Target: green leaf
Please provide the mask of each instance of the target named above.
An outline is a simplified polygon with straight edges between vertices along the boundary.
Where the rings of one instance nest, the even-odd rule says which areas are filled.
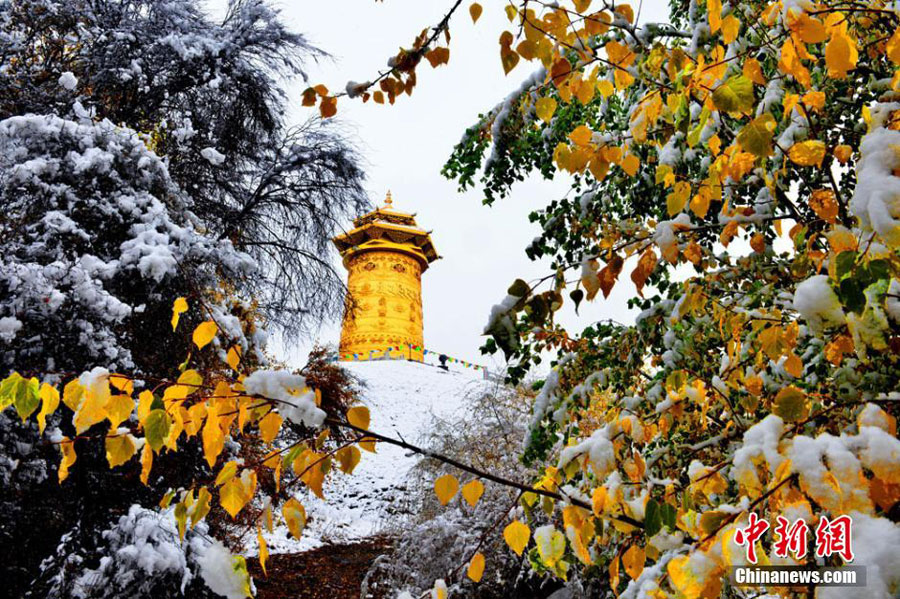
[[[731,112],[747,113],[753,108],[755,100],[752,81],[743,75],[730,78],[713,92],[712,97],[713,103],[720,111]]]
[[[169,433],[170,421],[168,414],[163,409],[155,409],[150,412],[144,425],[145,439],[156,453],[163,445]]]
[[[765,113],[749,122],[739,133],[737,137],[737,141],[744,150],[753,154],[759,157],[766,157],[773,154],[772,142],[776,125],[774,117],[770,113]]]
[[[10,405],[14,405],[18,414],[23,422],[38,408],[40,403],[39,388],[39,383],[36,378],[26,379],[14,371],[12,374],[0,383],[0,409],[4,409]]]
[[[662,527],[662,518],[659,504],[651,498],[647,503],[645,510],[645,516],[644,523],[645,533],[647,537],[651,537],[658,533]]]
[[[676,511],[675,507],[668,503],[664,503],[661,507],[661,513],[663,524],[673,531],[676,531]]]
[[[836,270],[837,278],[840,279],[852,270],[856,260],[857,254],[854,250],[841,252],[836,259]]]

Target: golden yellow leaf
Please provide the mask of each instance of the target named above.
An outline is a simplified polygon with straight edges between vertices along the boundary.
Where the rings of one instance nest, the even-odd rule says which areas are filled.
[[[361,457],[361,452],[356,446],[349,446],[343,448],[337,452],[336,456],[338,460],[341,471],[347,474],[351,474],[360,461]]]
[[[106,406],[111,397],[108,376],[99,376],[83,391],[85,395],[74,415],[73,420],[77,434],[81,434],[92,426],[106,419]]]
[[[130,434],[115,434],[106,437],[105,444],[106,456],[110,469],[123,464],[132,458],[136,450],[134,443]]]
[[[258,543],[258,555],[260,563],[261,568],[265,576],[267,576],[266,564],[269,554],[266,542],[263,536],[262,531],[260,527],[258,527],[258,533],[257,537]]]
[[[227,353],[226,358],[226,362],[233,370],[237,371],[241,360],[241,351],[239,346],[235,345],[230,348]]]
[[[207,420],[202,431],[202,438],[204,454],[208,463],[210,468],[214,467],[218,456],[224,448],[225,437],[218,422],[218,415],[214,407],[210,406],[208,410]]]
[[[256,481],[256,473],[245,469],[240,477],[236,476],[224,483],[219,490],[219,495],[220,503],[233,519],[251,499],[255,491]]]
[[[368,408],[364,406],[354,406],[347,410],[347,420],[351,425],[364,430],[368,430],[370,423],[370,413]]]
[[[484,486],[482,482],[476,479],[473,479],[464,485],[461,492],[463,497],[471,507],[475,507],[484,491]]]
[[[537,100],[535,104],[535,111],[538,118],[546,123],[549,123],[557,107],[557,101],[551,97],[542,97]]]
[[[824,142],[819,140],[808,140],[803,142],[795,143],[789,150],[788,155],[793,163],[803,166],[820,166],[825,155],[826,150]]]
[[[836,146],[833,152],[836,159],[843,164],[846,164],[852,156],[852,148],[848,145],[843,144]]]
[[[858,52],[855,40],[848,35],[845,25],[833,29],[831,40],[826,44],[825,51],[825,58],[828,74],[831,78],[841,79],[845,78],[848,71],[855,68],[858,58]]]
[[[358,444],[361,449],[371,453],[376,453],[376,439],[369,437],[365,437],[358,442]]]
[[[434,485],[434,491],[441,505],[446,505],[456,494],[459,488],[458,480],[452,475],[446,474],[436,479]]]
[[[819,218],[833,224],[837,222],[838,210],[838,204],[833,191],[829,189],[819,189],[812,192],[809,202],[810,206]]]
[[[476,23],[480,17],[482,13],[482,7],[478,2],[470,4],[469,11],[473,23]]]
[[[515,520],[505,527],[503,534],[505,542],[517,555],[521,555],[527,545],[530,538],[531,532],[527,525],[518,520]]]
[[[152,392],[146,389],[139,394],[139,398],[137,412],[139,422],[143,425],[152,408],[152,404],[154,399]]]
[[[633,9],[630,4],[623,3],[615,5],[614,11],[625,19],[629,23],[634,23],[634,13]]]
[[[592,131],[586,125],[580,125],[571,132],[569,133],[568,138],[574,143],[579,146],[585,146],[590,143],[592,136]]]
[[[149,477],[152,467],[153,459],[153,451],[149,443],[144,442],[141,455],[141,463],[142,467],[140,477],[141,482],[145,485],[148,485]]]
[[[898,28],[887,42],[886,47],[886,55],[895,65],[900,65],[900,28]]]
[[[635,543],[622,555],[622,563],[627,574],[634,580],[638,578],[642,572],[644,567],[646,556],[644,550]]]
[[[62,399],[63,403],[73,411],[77,411],[77,409],[84,397],[84,388],[80,383],[78,379],[74,379],[65,385]]]
[[[748,58],[745,62],[742,68],[743,75],[758,85],[765,86],[767,82],[762,72],[760,64],[758,60],[754,58]]]
[[[210,511],[211,494],[206,487],[201,487],[199,490],[196,501],[189,507],[188,514],[191,520],[191,528],[195,527]]]
[[[485,568],[485,557],[481,552],[477,552],[470,561],[467,570],[467,575],[473,582],[480,582]]]
[[[135,406],[134,400],[130,396],[118,394],[111,397],[106,406],[106,416],[110,422],[110,430],[115,430],[123,422],[128,420],[134,410]]]
[[[640,161],[636,155],[632,154],[629,154],[623,158],[621,164],[622,169],[630,176],[632,177],[636,174],[638,169],[640,165]]]
[[[740,20],[733,14],[728,14],[722,21],[721,29],[722,29],[723,40],[726,45],[731,43],[736,39],[740,29]]]
[[[708,22],[709,20],[710,33],[715,33],[722,27],[722,5],[721,0],[707,0]]]
[[[289,530],[294,538],[300,539],[307,520],[305,509],[301,503],[294,498],[290,498],[282,507],[282,513]]]
[[[804,12],[800,14],[789,22],[789,26],[792,32],[797,34],[800,40],[807,44],[815,44],[823,42],[827,36],[827,32],[824,23],[817,19],[812,17]]]
[[[277,437],[284,419],[277,412],[269,412],[258,424],[262,440],[266,443],[270,443]]]
[[[41,409],[37,416],[39,430],[42,434],[46,425],[46,418],[55,412],[58,407],[60,400],[60,395],[58,390],[53,386],[46,383],[42,383],[39,393],[41,401]]]
[[[214,321],[210,320],[200,324],[194,329],[192,337],[194,344],[200,349],[209,344],[216,335],[218,331],[218,327]]]
[[[188,310],[188,305],[186,299],[183,297],[179,297],[174,301],[173,305],[171,322],[173,331],[176,330],[178,324],[180,319],[180,315]]]
[[[597,88],[598,90],[604,98],[610,97],[615,91],[613,83],[606,79],[604,79],[597,82]]]
[[[75,462],[77,458],[74,445],[74,441],[64,436],[58,444],[62,457],[58,471],[58,479],[61,484],[68,476],[69,469]]]

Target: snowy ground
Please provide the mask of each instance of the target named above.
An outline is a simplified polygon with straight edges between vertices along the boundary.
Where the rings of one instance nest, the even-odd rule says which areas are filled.
[[[298,498],[306,508],[309,522],[301,540],[288,538],[287,528],[282,526],[265,535],[270,553],[298,552],[314,548],[326,542],[344,542],[360,539],[401,525],[408,512],[405,503],[407,476],[420,457],[393,445],[379,443],[376,454],[362,452],[361,462],[350,476],[337,472],[325,484],[325,502],[304,491]],[[403,361],[344,362],[341,364],[365,383],[361,402],[371,410],[370,430],[415,444],[421,442],[435,418],[450,419],[460,416],[465,397],[489,387],[490,383],[482,378],[483,372],[462,368],[448,372],[432,366]]]

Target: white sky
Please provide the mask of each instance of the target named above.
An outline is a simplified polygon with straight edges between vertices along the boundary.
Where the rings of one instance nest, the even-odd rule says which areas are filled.
[[[567,193],[568,183],[563,176],[550,183],[535,176],[515,186],[511,197],[486,208],[478,189],[459,194],[455,183],[441,176],[440,169],[468,126],[512,91],[532,71],[533,65],[523,61],[506,77],[500,64],[498,37],[509,25],[500,0],[483,0],[484,11],[477,24],[472,25],[466,0],[451,23],[450,64],[433,69],[423,60],[412,97],[403,95],[393,106],[340,98],[337,116],[357,138],[359,149],[366,161],[367,185],[372,201],[381,204],[388,188],[392,191],[395,209],[415,213],[419,225],[429,231],[442,260],[435,262],[423,276],[423,298],[425,347],[486,366],[499,365],[499,359],[482,356],[477,348],[485,341],[481,333],[491,306],[502,299],[514,278],[534,279],[549,273],[548,262],[532,263],[523,250],[540,231],[527,220],[528,213]],[[288,25],[333,56],[333,60],[306,66],[312,84],[322,83],[333,91],[343,90],[347,82],[372,80],[401,45],[408,45],[421,29],[438,22],[453,0],[343,0],[332,2],[278,2]],[[601,319],[632,320],[624,301],[634,292],[626,269],[609,299],[581,305],[581,324]],[[314,341],[337,344],[341,325],[336,322],[324,324],[316,338],[278,352],[292,363],[301,364]],[[640,21],[666,21],[666,0],[643,2]],[[290,120],[300,122],[314,109],[301,107],[298,99],[290,109]],[[297,97],[307,84],[297,80],[289,85],[292,96]],[[563,323],[575,322],[570,303],[563,310]],[[215,0],[209,4],[217,9],[225,3]]]

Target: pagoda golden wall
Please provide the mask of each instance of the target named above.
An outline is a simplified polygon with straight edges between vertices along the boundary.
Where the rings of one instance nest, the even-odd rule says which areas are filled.
[[[422,266],[419,261],[399,252],[373,250],[351,256],[345,263],[348,273],[348,283],[349,295],[343,321],[340,345],[340,359],[346,359],[346,355],[356,353],[361,360],[370,359],[370,351],[377,350],[371,354],[371,358],[382,358],[386,348],[402,346],[402,350],[390,352],[393,357],[405,357],[422,362],[423,331],[421,289]],[[411,351],[405,344],[419,347],[419,351]]]

